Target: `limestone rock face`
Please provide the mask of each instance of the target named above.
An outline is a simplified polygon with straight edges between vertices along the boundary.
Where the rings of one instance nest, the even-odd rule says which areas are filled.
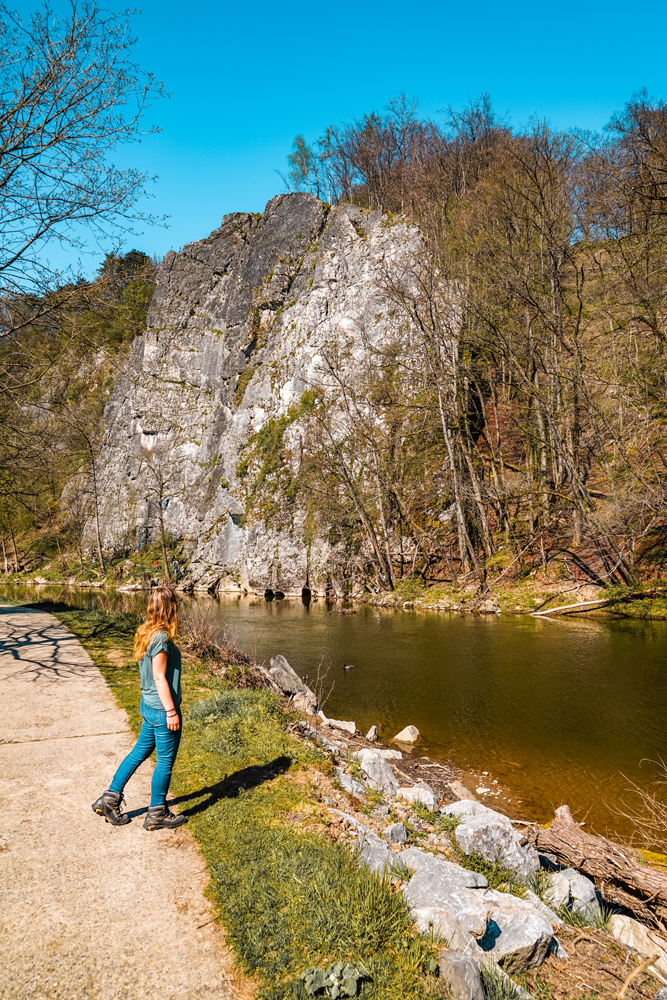
[[[247,458],[263,430],[269,444],[278,432],[292,473],[298,472],[303,451],[301,412],[306,391],[331,392],[321,352],[333,344],[347,344],[350,366],[362,337],[373,346],[390,342],[403,318],[385,291],[387,268],[406,269],[422,242],[418,228],[346,205],[330,209],[310,194],[290,194],[271,199],[261,217],[245,213],[229,214],[209,237],[166,256],[160,268],[145,335],[135,341],[105,410],[103,439],[98,462],[101,528],[105,545],[122,544],[134,528],[138,538],[158,538],[160,518],[168,534],[184,537],[190,562],[184,588],[287,594],[341,592],[345,557],[325,535],[306,523],[306,510],[297,497],[293,503],[278,505],[249,494]]]

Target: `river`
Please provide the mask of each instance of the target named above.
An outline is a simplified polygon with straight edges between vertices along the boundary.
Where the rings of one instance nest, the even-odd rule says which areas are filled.
[[[382,739],[389,739],[407,724],[416,725],[423,737],[417,750],[471,771],[485,770],[511,790],[525,818],[546,821],[563,801],[601,833],[629,832],[628,824],[617,813],[624,800],[633,803],[627,792],[630,781],[650,790],[657,771],[652,761],[665,756],[667,707],[667,623],[577,618],[537,619],[524,616],[476,616],[418,611],[393,611],[357,605],[355,614],[340,614],[340,605],[323,601],[199,597],[211,610],[220,629],[227,628],[239,646],[262,663],[279,652],[313,685],[319,666],[325,692],[334,684],[324,709],[330,717],[353,720],[363,732],[376,723]],[[70,596],[83,606],[118,604],[138,599],[82,592]]]

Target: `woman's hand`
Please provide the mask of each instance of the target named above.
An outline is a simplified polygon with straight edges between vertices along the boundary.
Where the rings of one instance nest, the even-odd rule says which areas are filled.
[[[167,724],[167,728],[172,731],[177,731],[180,727],[180,719],[178,714],[175,709],[170,712],[167,712],[167,716],[166,720]]]

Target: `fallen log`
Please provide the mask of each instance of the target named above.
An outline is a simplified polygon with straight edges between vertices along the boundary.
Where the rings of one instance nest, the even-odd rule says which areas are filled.
[[[555,818],[549,828],[536,827],[525,836],[539,851],[555,856],[558,861],[581,872],[596,882],[604,899],[612,904],[631,911],[636,918],[664,931],[660,918],[667,916],[667,873],[640,862],[639,855],[634,849],[613,843],[605,838],[587,833],[575,822],[568,806],[564,805],[555,810]]]

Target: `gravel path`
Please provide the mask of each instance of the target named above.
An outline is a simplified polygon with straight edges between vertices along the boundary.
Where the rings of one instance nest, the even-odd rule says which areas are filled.
[[[143,829],[143,816],[150,797],[151,764],[145,763],[127,786],[127,808],[134,822],[116,829],[92,812],[91,804],[108,784],[117,765],[134,743],[124,712],[118,708],[99,671],[76,639],[52,615],[27,609],[0,608],[0,997],[79,1000],[231,1000],[241,994],[232,984],[232,960],[203,893],[206,880],[202,859],[187,829],[149,833]]]

